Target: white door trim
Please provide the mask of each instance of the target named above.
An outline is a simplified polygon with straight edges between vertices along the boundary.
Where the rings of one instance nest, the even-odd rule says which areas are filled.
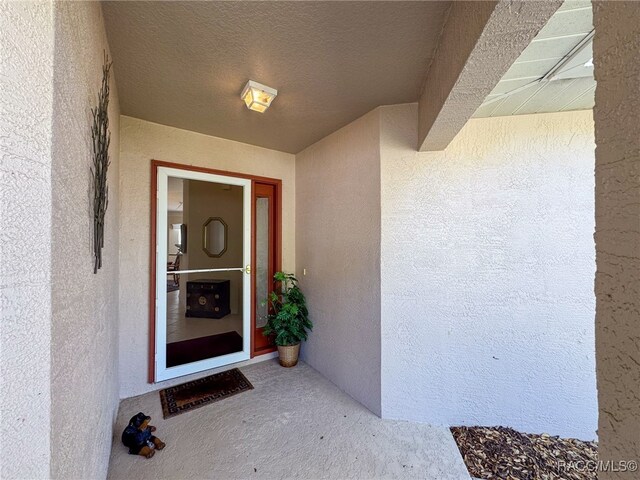
[[[251,263],[251,180],[247,179],[166,167],[157,167],[156,251],[156,272],[155,351],[155,383],[166,380],[247,360],[250,358],[251,313],[251,285],[249,273],[245,271],[243,284],[242,303],[243,321],[243,351],[174,367],[166,368],[166,343],[167,337],[166,326],[167,298],[166,284],[167,274],[167,242],[168,228],[167,215],[168,193],[168,177],[173,177],[239,186],[243,188],[243,265],[227,269],[209,269],[185,270],[180,273],[190,273],[216,271],[232,271],[243,270]]]

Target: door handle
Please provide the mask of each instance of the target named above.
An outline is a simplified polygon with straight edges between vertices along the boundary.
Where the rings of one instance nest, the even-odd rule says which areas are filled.
[[[250,265],[246,265],[245,269],[244,269],[246,274],[250,274],[251,272],[251,267]]]

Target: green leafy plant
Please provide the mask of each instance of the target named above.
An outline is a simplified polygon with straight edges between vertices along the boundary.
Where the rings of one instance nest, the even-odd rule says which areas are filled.
[[[274,335],[276,345],[280,346],[295,345],[306,339],[313,326],[309,318],[305,297],[299,287],[298,282],[294,275],[281,272],[276,272],[274,278],[281,288],[270,293],[267,301],[271,307],[271,311],[268,316],[268,320],[263,330],[265,336]]]

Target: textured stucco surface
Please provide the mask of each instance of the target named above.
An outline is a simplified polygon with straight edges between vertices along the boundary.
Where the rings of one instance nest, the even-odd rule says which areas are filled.
[[[386,479],[461,480],[469,477],[449,429],[405,422],[382,420],[342,392],[316,371],[302,362],[292,369],[281,368],[275,359],[242,369],[254,389],[164,421],[157,391],[122,401],[116,431],[124,429],[129,418],[140,410],[148,414],[157,428],[156,435],[168,444],[150,460],[128,454],[115,433],[108,479],[237,479]]]
[[[0,258],[0,387],[1,391],[0,442],[0,477],[4,479],[17,478],[45,478],[49,476],[50,442],[49,427],[50,419],[51,241],[51,122],[53,98],[53,23],[52,4],[43,2],[0,2]]]
[[[405,2],[366,1],[326,2],[322,1],[218,2],[186,1],[139,2],[105,2],[104,7],[114,57],[121,67],[117,72],[124,115],[286,152],[296,153],[378,106],[416,101],[440,33],[449,1]],[[249,111],[238,97],[249,78],[277,89],[279,93],[269,110],[262,115]]]
[[[379,113],[374,110],[296,155],[296,248],[297,272],[307,299],[314,330],[302,351],[303,358],[312,366],[376,414],[380,414],[380,195]]]
[[[521,430],[592,439],[596,436],[597,409],[595,379],[593,278],[595,269],[593,188],[594,146],[591,111],[471,120],[444,152],[416,153],[417,109],[415,105],[381,107],[382,233],[382,417],[422,421],[434,424],[462,424],[507,425]]]
[[[206,372],[165,382],[155,385],[147,383],[149,301],[150,188],[152,159],[242,173],[282,179],[283,197],[283,236],[282,240],[283,270],[295,271],[295,159],[293,155],[161,125],[121,115],[120,126],[120,262],[120,363],[120,397],[125,398],[212,373]]]
[[[427,151],[442,150],[448,145],[478,108],[518,57],[561,4],[563,0],[525,1],[502,1],[463,1],[453,2],[441,36],[436,53],[428,71],[423,91],[419,101],[419,125],[418,148]]]
[[[92,122],[91,108],[95,106],[102,78],[103,52],[109,52],[100,5],[96,2],[56,2],[54,8],[55,28],[53,128],[52,215],[52,322],[51,355],[52,359],[51,474],[56,479],[104,478],[107,471],[112,428],[117,412],[119,398],[118,391],[118,224],[119,112],[117,90],[112,76],[109,112],[111,136],[109,177],[109,206],[105,220],[103,267],[95,276],[93,272],[93,228],[91,182],[92,151],[90,129]]]
[[[640,145],[640,5],[636,2],[605,2],[595,1],[594,5],[594,61],[596,82],[595,132],[596,140],[596,259],[597,263],[596,286],[596,342],[599,406],[600,459],[617,461],[640,460]],[[637,473],[601,473],[599,478],[637,478]]]

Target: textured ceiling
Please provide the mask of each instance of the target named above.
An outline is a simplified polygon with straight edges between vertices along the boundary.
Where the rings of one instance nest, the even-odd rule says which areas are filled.
[[[592,57],[592,12],[590,0],[567,0],[550,19],[546,25],[510,68],[474,115],[476,117],[490,117],[523,114],[589,109],[593,108],[596,82],[593,76],[593,67],[584,66]],[[565,62],[561,68],[551,75],[547,75],[559,62]],[[571,60],[565,61],[571,53]]]
[[[122,113],[154,122],[292,153],[299,151],[379,105],[412,102],[417,100],[449,6],[449,2],[102,2]],[[278,95],[268,112],[261,114],[247,110],[239,96],[248,78],[278,89]]]

